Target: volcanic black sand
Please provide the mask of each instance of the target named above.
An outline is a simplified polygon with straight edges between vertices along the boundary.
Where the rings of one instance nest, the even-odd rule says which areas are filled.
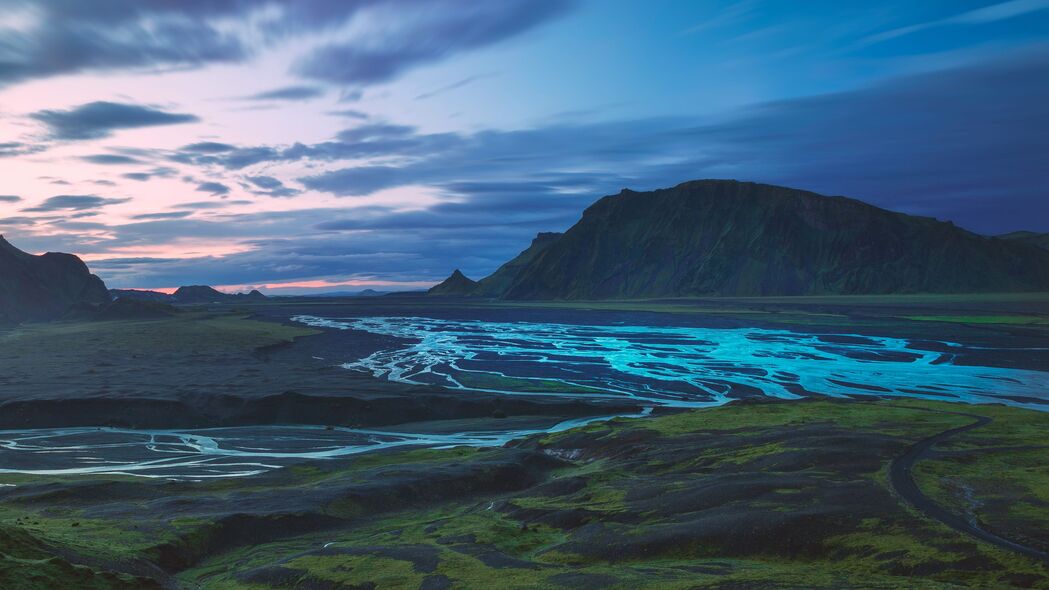
[[[657,409],[648,417],[615,419],[551,434],[534,434],[495,446],[401,447],[326,459],[280,461],[252,476],[193,477],[0,473],[0,588],[723,588],[1049,588],[1049,568],[1041,556],[1049,551],[1049,413],[999,405],[972,405],[903,398],[880,400],[868,391],[853,399],[772,400],[755,396],[717,408]],[[444,318],[641,325],[759,326],[836,334],[896,336],[928,349],[946,340],[968,345],[952,362],[1027,371],[1048,369],[1046,296],[832,298],[515,305],[401,298],[362,302],[299,301],[187,310],[169,319],[29,325],[0,335],[0,425],[7,429],[81,428],[85,446],[122,433],[89,428],[191,429],[254,426],[260,435],[236,442],[241,451],[264,445],[300,450],[304,439],[348,439],[372,428],[437,436],[474,431],[540,430],[564,419],[639,412],[639,404],[600,398],[492,394],[395,383],[336,366],[398,343],[367,332],[335,333],[286,323],[294,315],[337,317],[425,315]],[[89,451],[68,445],[44,460],[31,458],[44,449],[0,450],[10,472],[66,463]],[[186,440],[158,438],[159,451],[179,450]],[[279,441],[270,429],[303,427]],[[109,458],[104,448],[91,450],[93,465]],[[140,441],[118,452],[140,453]]]

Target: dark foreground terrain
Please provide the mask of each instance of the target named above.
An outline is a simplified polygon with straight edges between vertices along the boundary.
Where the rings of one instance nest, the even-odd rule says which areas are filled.
[[[648,417],[613,420],[553,434],[538,434],[495,447],[422,448],[406,446],[346,457],[284,462],[251,477],[183,478],[0,472],[0,589],[211,588],[222,589],[471,588],[1049,588],[1049,413],[1010,407],[868,397],[833,400],[818,397],[788,402],[754,398],[708,409],[658,410]],[[172,318],[30,325],[0,333],[0,425],[7,430],[78,426],[140,428],[289,425],[384,427],[431,420],[411,428],[433,432],[543,427],[565,418],[638,412],[636,405],[575,398],[508,396],[393,383],[334,366],[390,343],[364,332],[352,338],[281,322],[300,312],[329,316],[426,314],[499,320],[590,316],[604,322],[752,325],[946,339],[974,344],[957,362],[1045,371],[1048,309],[1044,295],[933,298],[821,298],[580,303],[537,307],[390,300],[358,304],[306,301],[184,310]],[[45,463],[62,464],[63,449]]]
[[[1049,414],[994,406],[903,401],[752,402],[641,419],[621,420],[490,449],[409,450],[305,464],[250,478],[193,483],[111,476],[48,477],[0,476],[0,585],[5,588],[636,588],[935,588],[980,587],[1049,588],[1049,470],[1042,461],[1049,446]],[[929,437],[977,422],[981,426],[945,438],[908,471],[894,473],[894,464]],[[965,526],[953,528],[937,519],[940,510],[959,517]],[[909,496],[899,483],[913,477],[918,496]],[[999,542],[976,538],[974,531],[986,532]]]

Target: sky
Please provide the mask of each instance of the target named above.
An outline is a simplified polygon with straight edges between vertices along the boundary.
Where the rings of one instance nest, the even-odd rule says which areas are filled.
[[[591,202],[625,188],[649,190],[700,178],[728,178],[777,184],[858,198],[889,209],[946,220],[988,236],[1016,230],[1049,230],[1049,0],[943,0],[866,2],[765,0],[247,0],[0,0],[0,233],[23,250],[75,252],[112,288],[169,289],[190,283],[279,294],[425,288],[459,268],[473,278],[483,277],[525,248],[537,232],[567,230]]]

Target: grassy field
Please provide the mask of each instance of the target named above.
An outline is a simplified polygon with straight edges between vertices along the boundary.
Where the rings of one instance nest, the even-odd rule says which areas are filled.
[[[259,361],[267,349],[289,343],[296,338],[318,333],[310,328],[247,319],[246,314],[229,313],[186,312],[164,319],[62,322],[43,324],[31,324],[0,332],[0,400],[44,397],[69,399],[88,397],[103,398],[171,396],[179,392],[233,392],[244,385],[263,390],[266,367]]]
[[[182,313],[168,318],[158,319],[62,322],[23,325],[0,334],[0,361],[23,362],[29,357],[46,357],[59,358],[65,355],[80,354],[71,345],[92,349],[103,355],[133,357],[148,351],[206,355],[250,351],[265,346],[286,342],[298,337],[318,333],[307,327],[249,320],[246,314],[226,313],[211,313],[199,311]]]
[[[1043,460],[1049,414],[1007,408],[912,401],[821,401],[746,403],[640,419],[620,419],[493,449],[408,450],[364,456],[354,460],[313,462],[248,479],[184,483],[100,477],[84,478],[0,476],[0,504],[0,587],[9,588],[31,571],[54,588],[124,588],[144,584],[147,575],[188,588],[231,589],[298,588],[692,588],[917,588],[1002,587],[1049,588],[1047,564],[983,543],[929,519],[899,500],[888,483],[887,465],[919,439],[974,421],[965,413],[991,416],[994,422],[951,440],[916,468],[919,485],[929,495],[1005,537],[1040,547],[1049,547],[1048,471]]]

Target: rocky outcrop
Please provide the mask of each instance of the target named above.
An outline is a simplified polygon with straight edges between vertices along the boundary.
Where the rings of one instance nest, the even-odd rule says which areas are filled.
[[[91,273],[85,263],[78,257],[70,254],[49,252],[42,255],[34,255],[26,253],[12,245],[0,235],[0,324],[57,319],[76,308],[106,305],[111,299],[103,281]]]

